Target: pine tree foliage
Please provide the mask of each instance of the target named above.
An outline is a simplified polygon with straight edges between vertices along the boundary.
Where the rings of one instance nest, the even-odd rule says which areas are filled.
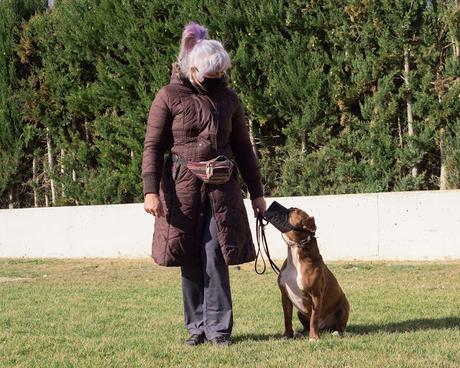
[[[28,138],[26,128],[21,123],[21,112],[18,108],[15,96],[21,89],[21,76],[26,72],[17,52],[17,46],[20,41],[22,30],[27,27],[26,23],[35,12],[45,9],[44,1],[29,0],[25,1],[13,0],[5,0],[0,3],[0,196],[0,207],[16,207],[20,205],[22,198],[27,198],[29,193],[24,184],[25,180],[24,160],[27,156],[26,142]]]

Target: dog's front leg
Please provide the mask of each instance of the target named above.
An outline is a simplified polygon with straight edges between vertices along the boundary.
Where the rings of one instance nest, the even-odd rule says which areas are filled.
[[[310,320],[310,324],[309,339],[311,341],[315,341],[320,339],[319,331],[319,320],[321,311],[322,303],[322,298],[320,292],[313,291],[311,295],[312,303],[311,309],[312,308]]]
[[[284,318],[285,330],[283,336],[285,338],[293,338],[294,334],[292,326],[292,321],[293,305],[287,294],[287,293],[284,287],[280,287],[282,298],[282,305],[284,314]]]

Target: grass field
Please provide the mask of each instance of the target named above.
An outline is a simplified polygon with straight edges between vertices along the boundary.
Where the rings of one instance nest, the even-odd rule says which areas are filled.
[[[231,271],[235,321],[232,347],[217,347],[207,344],[193,348],[184,346],[183,342],[187,335],[183,325],[181,292],[178,269],[155,267],[150,260],[50,260],[0,259],[0,367],[326,367],[460,367],[460,262],[408,263],[358,262],[329,264],[347,295],[351,305],[350,319],[346,334],[341,340],[324,333],[318,343],[309,343],[307,339],[282,340],[283,316],[275,275],[271,272],[261,276],[255,274],[250,264]],[[296,328],[300,329],[300,323],[295,321]]]

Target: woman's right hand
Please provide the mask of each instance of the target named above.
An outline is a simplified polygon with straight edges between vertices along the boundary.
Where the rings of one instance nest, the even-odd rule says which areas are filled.
[[[252,201],[252,205],[254,212],[254,217],[257,218],[259,214],[263,216],[266,211],[266,202],[264,198],[265,197],[259,197],[253,200]]]
[[[164,216],[163,206],[157,193],[148,193],[145,195],[144,202],[144,209],[146,212],[151,214],[156,217],[160,217]]]

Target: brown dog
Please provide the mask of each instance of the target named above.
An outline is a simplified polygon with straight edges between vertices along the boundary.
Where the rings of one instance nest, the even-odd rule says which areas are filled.
[[[292,319],[293,305],[298,309],[298,317],[304,328],[303,332],[309,331],[309,341],[319,340],[319,330],[331,330],[336,335],[342,335],[347,324],[349,313],[349,303],[335,277],[325,264],[320,254],[315,236],[316,227],[314,218],[298,208],[290,208],[289,221],[294,229],[282,235],[288,246],[288,256],[282,267],[278,278],[278,282],[281,292],[285,326],[284,337],[289,338],[293,337]]]

